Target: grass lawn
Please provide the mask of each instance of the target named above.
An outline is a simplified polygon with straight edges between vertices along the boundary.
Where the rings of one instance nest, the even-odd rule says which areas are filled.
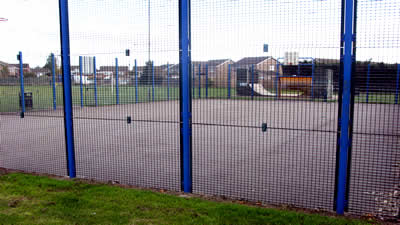
[[[53,91],[52,86],[48,85],[35,86],[31,85],[25,85],[25,92],[32,92],[33,98],[34,109],[53,109]],[[20,86],[0,86],[0,112],[20,112],[19,101]],[[112,105],[116,104],[116,88],[109,86],[97,86],[97,106]],[[154,89],[154,101],[179,100],[179,88],[175,86],[169,88],[162,86],[156,86]],[[136,90],[134,86],[121,85],[119,89],[119,98],[120,104],[128,104],[135,103],[136,99]],[[206,88],[202,87],[200,90],[200,98],[213,98],[228,99],[228,88],[209,88],[206,95]],[[138,102],[146,102],[153,101],[153,88],[150,86],[139,86],[137,90],[137,98]],[[395,94],[377,94],[371,93],[368,99],[370,103],[386,103],[395,104]],[[88,87],[84,87],[82,91],[82,98],[84,106],[95,106],[95,95],[93,86]],[[81,102],[80,85],[72,85],[73,105],[80,106]],[[56,103],[57,107],[62,107],[63,103],[62,85],[57,85],[56,90]],[[236,96],[236,88],[231,88],[231,99],[251,100],[251,96]],[[366,97],[364,93],[356,96],[356,102],[362,103],[366,102]],[[192,89],[193,99],[199,98],[199,89],[196,87]],[[275,100],[275,97],[256,97],[255,100]],[[282,93],[293,93],[293,91],[286,91]],[[308,99],[308,97],[300,97],[300,99]],[[315,99],[315,101],[323,101],[320,99]]]
[[[24,85],[25,92],[32,92],[33,96],[34,109],[53,109],[53,90],[50,85],[44,86]],[[19,103],[20,86],[0,86],[0,112],[15,112],[20,110]],[[116,89],[109,86],[97,86],[97,102],[99,106],[116,104]],[[136,101],[135,94],[135,88],[130,86],[121,86],[119,89],[119,96],[120,104],[134,103]],[[84,106],[94,106],[95,104],[94,90],[93,85],[89,87],[84,87],[82,91],[82,98]],[[142,86],[138,88],[138,102],[145,102],[153,100],[152,87]],[[168,91],[166,87],[156,87],[154,90],[154,101],[168,100]],[[73,85],[72,90],[73,104],[80,107],[81,101],[80,86]],[[63,104],[63,99],[62,86],[60,85],[56,87],[56,105],[60,108]],[[170,90],[170,99],[178,99],[179,93],[179,89],[173,86]]]
[[[307,214],[299,212],[265,208],[225,202],[216,202],[200,199],[195,197],[187,198],[153,191],[132,189],[102,184],[88,184],[83,181],[71,180],[64,180],[18,173],[9,173],[0,176],[0,224],[7,224],[367,224],[367,221],[357,220],[341,217],[329,217],[316,214]]]
[[[34,109],[53,109],[53,91],[52,86],[48,85],[47,86],[41,85],[42,86],[24,85],[25,92],[32,92],[33,96]],[[0,86],[0,112],[16,112],[20,110],[19,103],[20,86]],[[110,105],[116,104],[116,88],[109,86],[97,86],[97,102],[99,106]],[[179,87],[170,87],[169,92],[167,87],[156,86],[154,89],[154,101],[158,101],[175,100],[179,99]],[[123,86],[121,85],[119,89],[119,98],[120,104],[136,103],[136,89],[132,86]],[[146,102],[153,101],[153,88],[150,86],[139,86],[137,90],[137,102]],[[84,87],[82,91],[82,98],[84,106],[95,106],[95,95],[93,86],[89,87]],[[227,88],[208,88],[208,98],[226,98],[227,94]],[[81,102],[81,98],[80,87],[75,84],[72,88],[73,105],[80,106]],[[57,107],[61,107],[63,104],[63,99],[62,86],[56,86],[56,103]],[[201,95],[204,99],[206,95],[205,88],[201,88]],[[198,98],[198,88],[194,88],[194,98]],[[233,96],[236,93],[234,89],[230,90]]]
[[[395,104],[395,94],[391,93],[386,93],[388,94],[382,93],[370,93],[367,98],[367,96],[365,93],[361,93],[355,97],[355,102],[362,103],[367,103],[367,99],[368,100],[368,103],[372,103],[370,104],[376,103]],[[400,103],[400,99],[398,99],[398,103]]]

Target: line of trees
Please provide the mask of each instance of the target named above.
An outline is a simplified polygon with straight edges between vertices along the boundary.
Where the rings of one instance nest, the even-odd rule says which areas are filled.
[[[50,55],[47,57],[45,65],[44,64],[43,69],[48,69],[46,70],[51,71],[46,75],[50,76],[51,75],[52,67],[52,54],[48,54]],[[59,66],[58,63],[56,59],[55,58],[54,64],[55,62],[55,66],[56,74],[60,74],[62,69],[60,64]]]
[[[10,76],[9,75],[9,70],[7,64],[5,67],[4,65],[0,71],[0,77],[3,78]]]

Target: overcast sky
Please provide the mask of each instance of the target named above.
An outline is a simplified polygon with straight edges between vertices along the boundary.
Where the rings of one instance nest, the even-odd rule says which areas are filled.
[[[341,0],[192,0],[192,60],[199,60],[227,58],[237,60],[246,56],[265,56],[282,57],[286,51],[298,51],[301,57],[339,58]],[[79,55],[96,55],[99,65],[113,65],[115,56],[119,58],[121,64],[133,66],[133,60],[137,59],[139,64],[143,64],[148,58],[148,0],[69,0],[72,64],[77,65]],[[0,22],[0,61],[15,63],[18,51],[23,51],[25,63],[30,63],[31,67],[44,65],[47,55],[51,52],[60,54],[58,0],[0,0],[0,17],[8,18],[8,22]],[[372,58],[373,61],[400,62],[400,0],[359,0],[357,40],[359,61]],[[151,12],[151,60],[154,60],[156,65],[178,62],[178,0],[151,0],[150,6]],[[269,44],[269,53],[263,53],[263,44]],[[124,57],[125,49],[131,49],[131,57]]]

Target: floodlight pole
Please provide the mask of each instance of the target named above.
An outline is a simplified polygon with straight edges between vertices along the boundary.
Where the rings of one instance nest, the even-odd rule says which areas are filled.
[[[150,18],[150,0],[148,0],[148,60],[150,63],[151,57],[150,53],[151,45],[151,37],[150,39],[151,35],[150,35],[151,33],[151,29],[150,24],[151,26],[150,21],[151,23]]]

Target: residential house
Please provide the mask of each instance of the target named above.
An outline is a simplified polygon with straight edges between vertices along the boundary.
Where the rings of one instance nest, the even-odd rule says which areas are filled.
[[[70,66],[71,74],[71,75],[76,76],[80,75],[80,66],[72,65]]]
[[[36,67],[36,68],[31,69],[31,72],[35,74],[36,77],[40,77],[46,75],[51,74],[51,71],[47,68]]]
[[[166,77],[168,72],[168,68],[170,68],[174,65],[172,64],[163,64],[159,66],[156,66],[154,67],[155,71],[159,71],[161,73],[159,74]]]
[[[277,74],[281,75],[283,73],[282,70],[282,66],[277,64],[277,60],[273,58],[268,56],[263,56],[265,57],[247,57],[243,58],[237,62],[233,65],[233,73],[232,71],[233,77],[236,86],[236,70],[240,68],[244,68],[249,69],[253,67],[254,69],[258,74],[258,81],[256,82],[261,82],[265,88],[273,88],[275,80],[274,78],[275,78]]]
[[[234,63],[231,59],[217,59],[213,60],[201,61],[192,61],[191,71],[192,73],[192,84],[197,88],[200,80],[200,85],[205,88],[206,82],[206,76],[208,79],[208,83],[209,87],[226,87],[228,78],[228,67]],[[179,76],[179,64],[169,64],[169,75],[172,82],[178,82]],[[163,70],[162,68],[163,74],[167,74],[167,66],[162,64]],[[200,70],[198,69],[200,65]]]
[[[112,76],[115,77],[116,73],[116,67],[114,66],[100,66],[100,68],[97,72],[97,74],[99,78],[103,78],[108,76]],[[127,66],[118,66],[118,73],[119,77],[128,77],[129,73],[129,67]]]
[[[154,68],[155,76],[157,77],[158,75],[158,82],[162,82],[165,86],[169,81],[169,85],[174,86],[178,86],[179,84],[179,64],[162,64],[164,65],[156,66]],[[169,79],[168,78],[169,75]]]
[[[19,70],[20,66],[19,64],[10,64],[8,65],[9,73],[10,76],[19,77],[20,69]],[[23,64],[23,71],[24,73],[28,73],[32,71],[31,70],[29,64]]]
[[[198,86],[199,82],[199,74],[200,76],[200,83],[203,88],[206,84],[206,76],[207,74],[209,86],[220,87],[228,87],[228,71],[229,65],[233,66],[234,62],[230,59],[213,59],[215,60],[201,61],[192,61],[192,72],[194,79],[194,84],[192,85]],[[232,73],[231,76],[231,85],[235,84],[233,80]],[[200,70],[198,69],[200,65]]]

